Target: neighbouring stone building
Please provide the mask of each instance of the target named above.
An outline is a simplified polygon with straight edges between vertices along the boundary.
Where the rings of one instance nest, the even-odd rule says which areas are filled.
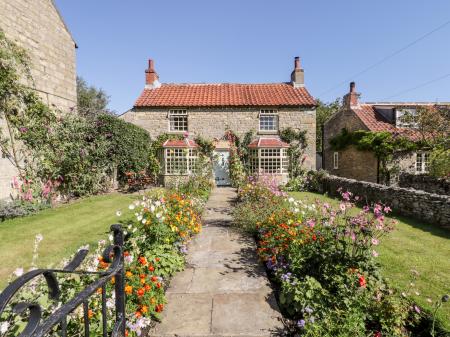
[[[1,0],[0,5],[0,29],[4,31],[7,37],[25,49],[31,60],[30,69],[33,79],[33,83],[26,83],[40,95],[45,103],[64,112],[72,111],[76,106],[77,97],[76,92],[76,44],[53,1],[49,0]],[[17,173],[7,157],[1,153],[0,160],[0,200],[10,196],[11,178]],[[2,120],[0,120],[0,129],[3,130]]]
[[[151,59],[146,73],[146,86],[131,110],[120,116],[125,120],[140,126],[147,130],[153,139],[164,133],[175,134],[188,133],[191,139],[198,135],[210,140],[216,140],[216,152],[218,159],[214,169],[215,179],[218,185],[229,185],[228,162],[229,150],[226,142],[220,142],[227,128],[241,136],[253,129],[257,135],[251,145],[253,173],[262,172],[273,174],[281,181],[286,181],[288,176],[287,144],[281,141],[279,137],[280,131],[289,127],[299,130],[306,130],[308,144],[304,166],[308,169],[315,169],[315,130],[316,124],[315,101],[304,86],[304,72],[300,65],[300,59],[296,57],[290,83],[241,84],[222,83],[216,84],[161,84],[154,68],[154,63]],[[161,159],[165,168],[162,173],[165,181],[174,176],[189,175],[188,162],[196,157],[195,144],[188,139],[183,144],[176,142],[170,142],[164,145],[166,149]]]
[[[380,183],[397,184],[399,174],[403,172],[414,174],[422,174],[428,172],[429,154],[425,151],[397,154],[389,165],[394,169],[388,182],[384,181],[380,172],[380,163],[372,151],[359,151],[353,145],[340,151],[333,150],[330,141],[344,129],[350,132],[360,130],[377,132],[382,131],[390,132],[396,135],[403,136],[413,140],[419,140],[422,136],[414,126],[403,122],[402,117],[405,112],[414,115],[419,106],[432,106],[437,103],[360,103],[359,95],[356,91],[354,81],[350,85],[350,92],[344,96],[342,109],[335,114],[324,124],[323,135],[323,159],[322,167],[330,173],[334,175],[369,182]]]

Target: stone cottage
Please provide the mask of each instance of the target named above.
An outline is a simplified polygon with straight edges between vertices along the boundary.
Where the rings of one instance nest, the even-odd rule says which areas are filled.
[[[417,141],[422,137],[415,125],[408,123],[401,117],[405,114],[414,115],[419,107],[428,106],[433,106],[437,103],[363,103],[359,101],[359,95],[356,91],[355,85],[353,81],[350,85],[350,91],[344,96],[342,109],[335,114],[324,124],[323,135],[323,168],[333,175],[376,183],[385,183],[393,185],[397,183],[399,174],[403,172],[415,174],[422,174],[428,172],[429,154],[425,151],[399,154],[392,159],[391,167],[395,167],[389,181],[383,181],[380,171],[380,163],[372,151],[359,151],[353,145],[341,151],[334,151],[329,142],[344,129],[350,132],[361,130],[377,132],[384,131],[409,138],[410,140]]]
[[[233,130],[239,137],[254,129],[256,137],[251,144],[252,162],[251,167],[254,173],[263,172],[273,174],[281,181],[286,181],[288,177],[288,167],[287,144],[281,141],[279,137],[280,131],[287,127],[307,131],[308,146],[305,153],[306,157],[304,164],[307,169],[315,169],[315,101],[304,86],[304,72],[300,65],[300,59],[296,57],[290,82],[282,83],[247,84],[222,83],[214,84],[161,84],[155,69],[153,60],[149,60],[148,68],[145,72],[146,81],[145,87],[131,110],[123,114],[121,118],[147,129],[153,139],[164,133],[175,134],[188,133],[191,139],[198,135],[210,140],[216,140],[216,163],[214,169],[215,182],[219,185],[230,185],[228,166],[229,151],[227,142],[220,141],[223,137],[227,128]],[[185,144],[165,144],[165,151],[161,159],[165,168],[162,174],[166,183],[172,176],[189,175],[189,169],[185,163],[196,158],[196,144],[187,139]]]
[[[28,85],[35,90],[47,104],[65,112],[71,111],[77,105],[76,84],[76,55],[75,50],[77,46],[57,8],[52,0],[1,0],[0,5],[0,29],[4,31],[7,37],[26,49],[31,60],[30,69],[34,81]],[[8,198],[11,191],[11,179],[17,173],[5,154],[0,154],[0,199]],[[3,121],[0,119],[0,131],[3,130]]]

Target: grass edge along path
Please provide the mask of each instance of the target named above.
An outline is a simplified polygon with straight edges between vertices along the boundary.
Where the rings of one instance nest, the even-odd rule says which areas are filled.
[[[437,226],[425,223],[419,220],[400,216],[390,216],[399,222],[393,231],[383,238],[378,248],[379,258],[383,274],[390,284],[405,292],[409,290],[410,295],[418,305],[431,311],[433,304],[428,303],[429,298],[434,302],[442,297],[442,295],[450,293],[450,232]],[[327,202],[335,206],[339,204],[339,200],[321,194],[309,192],[290,192],[291,197],[312,203],[317,199],[323,202]],[[450,331],[450,303],[444,303],[437,316],[447,330]],[[412,279],[412,270],[418,271],[419,275],[416,280]]]
[[[0,290],[5,287],[11,274],[19,267],[27,271],[31,265],[36,234],[41,234],[43,238],[39,245],[37,267],[47,268],[58,263],[74,254],[80,246],[96,244],[99,240],[108,238],[110,225],[117,222],[132,213],[128,208],[129,204],[136,199],[136,195],[114,193],[110,194],[88,197],[50,209],[43,210],[37,214],[0,222]],[[120,217],[115,213],[118,211],[122,212]]]

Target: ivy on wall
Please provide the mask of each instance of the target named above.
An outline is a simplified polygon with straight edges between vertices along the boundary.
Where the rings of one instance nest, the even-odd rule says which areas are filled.
[[[415,142],[403,136],[395,135],[389,132],[378,132],[359,130],[351,132],[344,128],[341,133],[334,137],[330,141],[331,149],[336,151],[343,150],[351,146],[355,146],[358,151],[369,151],[373,153],[380,162],[380,174],[382,179],[386,182],[389,180],[391,173],[398,169],[393,163],[394,155],[402,156],[403,155],[408,155],[410,152],[419,150],[425,148],[430,145],[426,141],[422,140]]]
[[[291,127],[281,130],[280,136],[281,140],[289,144],[290,148],[288,149],[289,161],[289,172],[291,177],[294,178],[303,174],[303,170],[302,165],[306,158],[304,152],[307,147],[307,143],[306,136],[307,130],[296,130]]]

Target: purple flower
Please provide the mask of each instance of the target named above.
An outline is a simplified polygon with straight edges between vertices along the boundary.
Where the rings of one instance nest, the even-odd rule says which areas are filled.
[[[418,306],[414,305],[413,309],[414,307],[414,309],[417,313],[421,313],[421,310]]]
[[[306,320],[300,319],[302,320],[297,321],[297,326],[300,328],[304,328],[306,322],[304,321]]]
[[[28,131],[28,128],[24,127],[21,127],[19,128],[20,132],[24,133]]]
[[[291,273],[289,272],[287,273],[282,275],[281,278],[283,281],[288,281],[291,276]]]

